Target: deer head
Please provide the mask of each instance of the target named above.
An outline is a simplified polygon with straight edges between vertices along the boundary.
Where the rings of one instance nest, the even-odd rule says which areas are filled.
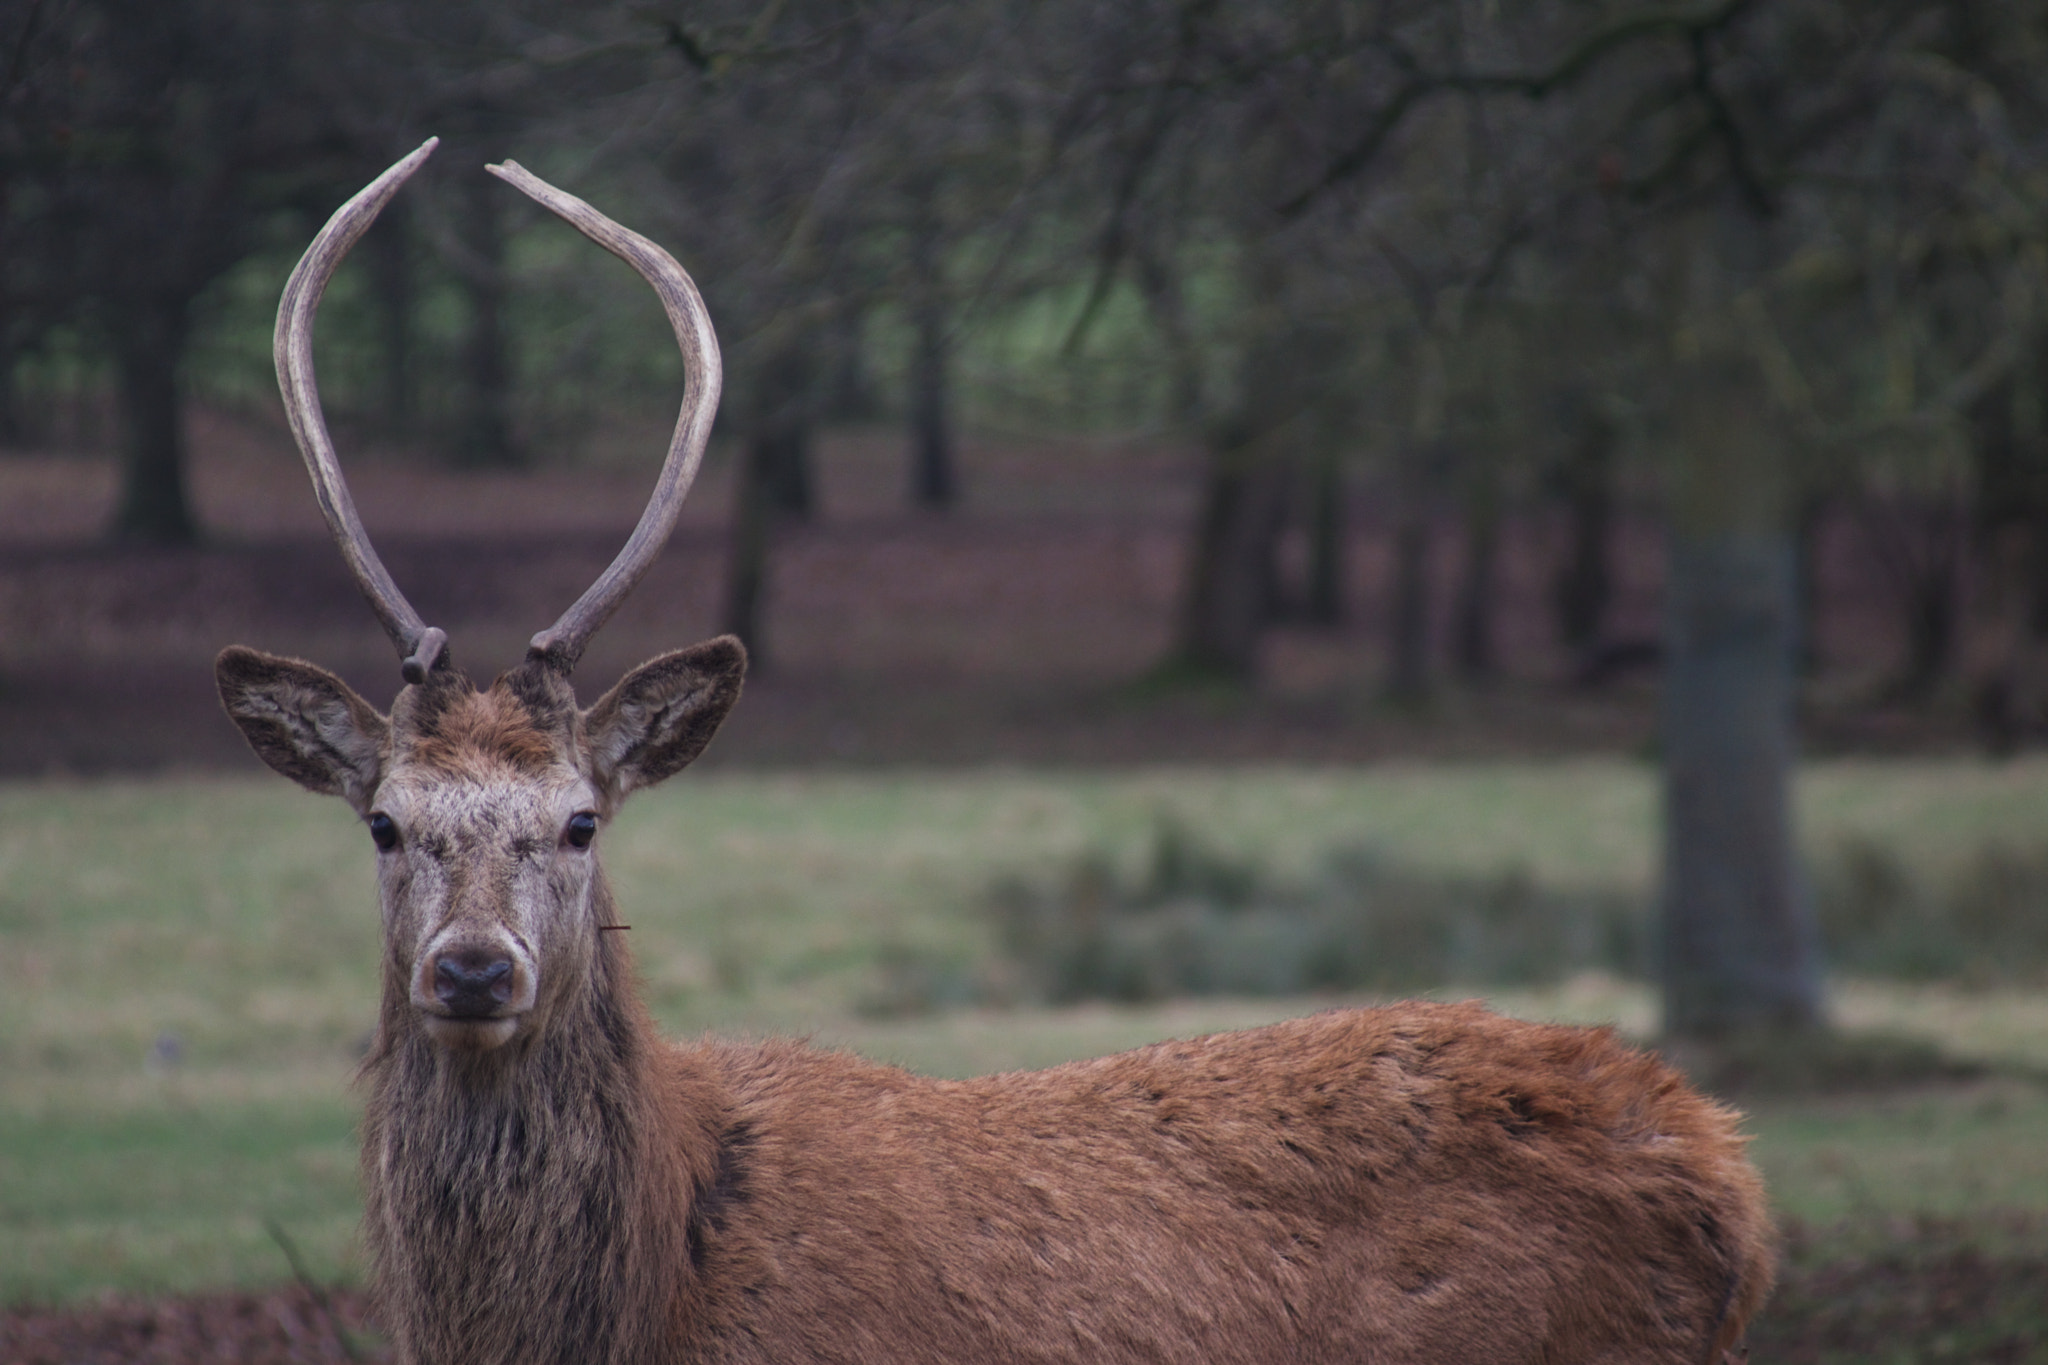
[[[656,658],[634,669],[590,708],[579,708],[569,677],[585,646],[645,571],[667,538],[704,450],[722,384],[719,353],[701,297],[667,252],[509,162],[488,168],[633,266],[659,293],[685,357],[686,398],[656,490],[626,546],[597,582],[550,628],[533,637],[525,661],[481,690],[454,666],[444,631],[426,626],[390,579],[360,524],[322,415],[312,363],[312,325],[323,290],[344,255],[437,144],[431,139],[340,208],[311,245],[286,285],[274,347],[287,416],[334,537],[376,615],[399,651],[405,683],[387,716],[317,665],[235,646],[217,659],[217,680],[227,712],[266,764],[312,791],[342,796],[364,821],[377,851],[385,944],[384,1028],[419,1032],[452,1051],[479,1053],[542,1034],[568,1003],[587,996],[607,962],[598,937],[610,925],[611,905],[596,859],[601,830],[627,794],[671,776],[700,754],[739,695],[747,659],[739,641],[726,636]]]

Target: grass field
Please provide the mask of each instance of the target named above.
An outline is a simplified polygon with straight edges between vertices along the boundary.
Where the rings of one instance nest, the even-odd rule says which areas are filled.
[[[354,1275],[353,1067],[372,1017],[377,934],[368,839],[340,804],[305,796],[276,779],[210,779],[0,785],[0,1303],[77,1301],[110,1290],[146,1293],[277,1282],[290,1273],[271,1228],[282,1229],[323,1279]],[[689,777],[640,798],[603,837],[651,1003],[671,1030],[796,1031],[939,1075],[1026,1066],[1321,1008],[1329,999],[1205,1000],[1132,1008],[979,1007],[895,1018],[877,1009],[901,960],[985,963],[994,955],[988,888],[1090,851],[1137,861],[1164,814],[1220,847],[1279,871],[1310,866],[1334,847],[1368,847],[1419,872],[1477,878],[1517,872],[1545,887],[1647,894],[1655,860],[1655,789],[1650,769],[1617,762],[1357,770],[1192,770],[1120,774],[1012,772]],[[2048,1089],[2018,1071],[2048,1072],[2048,992],[2001,986],[1838,982],[1834,1008],[1845,1027],[1917,1037],[2016,1074],[1877,1094],[1762,1097],[1749,1102],[1757,1147],[1781,1210],[1829,1247],[1882,1236],[1898,1218],[2048,1214]],[[1989,845],[2036,848],[2048,839],[2048,763],[1956,763],[1816,765],[1798,788],[1802,835],[1817,855],[1844,839],[1868,840],[1917,870],[1959,864]],[[1534,1017],[1613,1021],[1640,1035],[1654,1030],[1654,1002],[1640,984],[1589,975],[1553,986],[1490,993],[1502,1008]]]

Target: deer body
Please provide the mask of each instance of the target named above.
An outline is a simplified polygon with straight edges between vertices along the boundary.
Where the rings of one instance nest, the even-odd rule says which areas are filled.
[[[317,666],[234,647],[216,663],[223,704],[261,758],[300,785],[346,799],[377,846],[384,973],[362,1148],[367,1237],[383,1319],[407,1365],[891,1362],[1509,1362],[1719,1365],[1770,1286],[1773,1258],[1762,1190],[1729,1113],[1605,1032],[1516,1023],[1471,1005],[1414,1004],[1330,1014],[1030,1073],[943,1082],[792,1043],[673,1045],[657,1037],[639,1001],[598,856],[601,829],[632,791],[666,779],[698,756],[740,694],[745,650],[726,637],[649,660],[585,710],[568,679],[583,646],[658,551],[702,448],[717,393],[717,351],[694,288],[666,253],[512,167],[499,172],[629,261],[662,292],[688,360],[692,391],[652,505],[619,560],[513,670],[479,690],[391,584],[357,523],[318,409],[311,368],[311,312],[339,257],[431,149],[429,143],[339,210],[287,285],[277,348],[288,412],[343,552],[404,659],[405,686],[387,716]]]
[[[457,1171],[406,1170],[394,1139],[411,1122],[438,1131],[451,1115],[421,1111],[443,1095],[393,1059],[377,1065],[365,1157],[373,1197],[370,1226],[390,1324],[420,1360],[915,1362],[1715,1361],[1765,1286],[1770,1261],[1754,1181],[1723,1116],[1677,1088],[1667,1072],[1598,1034],[1518,1025],[1465,1005],[1339,1013],[1024,1075],[942,1083],[794,1044],[669,1049],[641,1034],[642,1090],[611,1111],[643,1126],[621,1141],[600,1102],[582,1110],[562,1158],[529,1143],[524,1199],[513,1198],[509,1106],[478,1115],[472,1160]],[[431,1174],[498,1217],[460,1216],[407,1188]],[[448,1320],[447,1303],[492,1305],[491,1320]],[[439,1281],[409,1273],[421,1261],[445,1267]],[[563,1095],[530,1096],[554,1115]]]

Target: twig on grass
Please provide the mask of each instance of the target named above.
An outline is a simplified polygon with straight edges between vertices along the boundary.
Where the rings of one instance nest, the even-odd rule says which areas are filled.
[[[327,1292],[310,1274],[295,1243],[275,1219],[265,1216],[263,1223],[266,1230],[279,1247],[298,1283],[312,1299],[348,1360],[358,1365],[365,1365],[367,1358],[360,1352],[347,1329],[333,1309]]]

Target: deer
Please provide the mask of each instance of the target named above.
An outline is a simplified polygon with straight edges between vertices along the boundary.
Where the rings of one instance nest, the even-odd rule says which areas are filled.
[[[696,285],[665,250],[511,162],[487,168],[633,266],[661,298],[685,360],[684,404],[654,493],[619,557],[512,668],[479,687],[396,588],[362,529],[324,421],[312,361],[313,317],[337,263],[437,144],[430,139],[336,211],[289,278],[274,346],[286,414],[337,545],[401,659],[402,685],[386,713],[320,666],[235,645],[215,665],[224,708],[263,763],[309,790],[343,798],[373,842],[382,924],[380,1005],[361,1075],[364,1232],[375,1302],[399,1360],[414,1365],[880,1362],[1583,1363],[1731,1361],[1774,1276],[1774,1231],[1736,1115],[1609,1031],[1515,1021],[1468,1002],[1352,1008],[1025,1073],[946,1081],[791,1040],[668,1042],[643,1006],[599,852],[622,801],[697,759],[740,697],[747,658],[727,636],[651,658],[583,708],[570,679],[580,655],[662,547],[705,450],[722,378],[718,345]]]

